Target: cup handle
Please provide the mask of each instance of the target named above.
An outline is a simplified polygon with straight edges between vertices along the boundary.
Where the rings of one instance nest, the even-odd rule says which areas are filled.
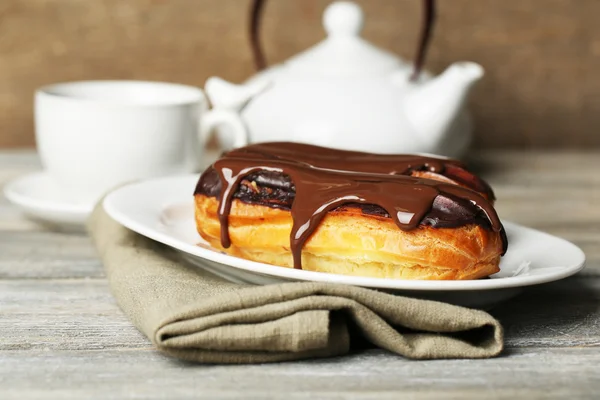
[[[212,109],[204,114],[200,120],[199,139],[201,146],[205,147],[213,131],[217,126],[226,125],[230,127],[233,134],[233,147],[235,148],[244,146],[248,144],[248,133],[245,125],[238,113],[225,109]]]

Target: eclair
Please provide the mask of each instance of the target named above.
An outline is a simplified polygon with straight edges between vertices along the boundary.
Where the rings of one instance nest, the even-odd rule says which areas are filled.
[[[384,155],[338,150],[303,144],[282,142],[254,144],[227,152],[201,175],[194,192],[196,226],[199,234],[212,246],[234,256],[278,266],[330,273],[394,279],[478,279],[498,272],[500,259],[507,247],[506,235],[493,205],[494,195],[489,185],[456,160],[424,155]]]

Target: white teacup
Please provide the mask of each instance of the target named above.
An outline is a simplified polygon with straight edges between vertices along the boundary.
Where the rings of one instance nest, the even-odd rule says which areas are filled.
[[[169,83],[134,81],[82,81],[45,86],[37,91],[35,97],[35,117],[37,146],[45,169],[67,196],[73,200],[89,202],[97,200],[105,191],[121,183],[145,178],[197,171],[204,143],[199,139],[201,116],[208,106],[203,92],[199,88]]]

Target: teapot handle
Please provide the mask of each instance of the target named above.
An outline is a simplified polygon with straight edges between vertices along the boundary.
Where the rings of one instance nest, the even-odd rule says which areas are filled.
[[[231,130],[233,137],[233,148],[242,147],[248,144],[248,132],[244,123],[238,113],[225,109],[217,108],[206,112],[200,119],[199,134],[199,141],[201,146],[205,147],[214,129],[219,126],[224,125],[228,126]]]

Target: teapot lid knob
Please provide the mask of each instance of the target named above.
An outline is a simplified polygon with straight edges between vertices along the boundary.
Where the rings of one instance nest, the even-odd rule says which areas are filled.
[[[323,15],[323,24],[328,36],[325,40],[286,61],[282,72],[290,74],[290,80],[295,76],[343,77],[350,78],[361,76],[367,76],[371,77],[375,75],[388,76],[392,72],[399,70],[410,70],[401,59],[396,56],[376,47],[359,36],[363,25],[363,12],[358,5],[350,1],[335,1],[327,7]]]
[[[355,3],[347,1],[341,1],[330,4],[326,9],[323,16],[323,23],[326,31],[329,36],[358,36],[363,26],[363,13],[360,7]]]

